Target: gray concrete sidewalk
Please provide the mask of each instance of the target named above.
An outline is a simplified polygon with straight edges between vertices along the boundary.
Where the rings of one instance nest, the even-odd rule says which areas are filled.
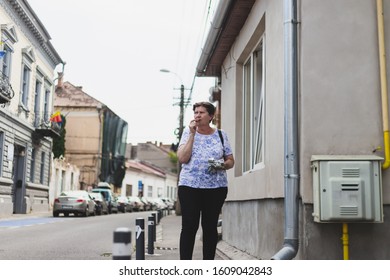
[[[173,214],[162,217],[159,224],[156,227],[156,240],[154,243],[154,255],[145,255],[145,260],[180,260],[179,251],[179,242],[181,227],[181,216],[178,216],[173,213]],[[215,260],[255,260],[257,259],[231,246],[222,240],[218,242]],[[203,260],[201,234],[202,232],[200,227],[199,229],[196,238],[195,246],[193,256],[193,260]]]
[[[181,216],[178,216],[173,213],[173,214],[162,217],[159,224],[156,227],[156,240],[154,243],[154,255],[145,255],[145,260],[180,260],[179,249],[179,243],[181,227]],[[193,260],[202,260],[203,258],[202,249],[201,232],[200,228],[197,234],[196,239],[193,256]],[[221,259],[218,255],[215,259]]]

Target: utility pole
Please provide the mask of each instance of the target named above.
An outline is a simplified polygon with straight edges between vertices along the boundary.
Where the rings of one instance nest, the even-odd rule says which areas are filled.
[[[178,141],[180,141],[184,128],[184,85],[182,84],[180,88],[180,100],[179,104],[180,108],[179,122],[179,126]]]
[[[179,105],[180,109],[179,120],[179,127],[177,131],[177,136],[178,140],[177,145],[178,145],[181,139],[183,133],[184,127],[184,116],[185,108],[190,102],[190,98],[187,99],[189,100],[185,100],[185,88],[182,81],[181,77],[178,74],[167,69],[160,69],[160,72],[167,73],[171,73],[178,77],[181,81],[180,90],[180,99],[178,103],[174,104],[175,105]],[[177,195],[176,205],[175,209],[176,215],[181,215],[181,208],[179,200]],[[178,163],[178,178],[177,178],[179,181],[179,177],[181,169],[181,165],[182,164]],[[176,135],[176,130],[175,133]]]
[[[180,108],[179,123],[178,141],[178,145],[179,144],[184,128],[184,86],[185,85],[181,84],[180,89],[180,100],[179,104]],[[177,215],[181,215],[181,207],[179,199],[176,200],[175,210],[175,214]],[[180,162],[179,164],[178,162],[178,176],[180,176],[181,166]]]

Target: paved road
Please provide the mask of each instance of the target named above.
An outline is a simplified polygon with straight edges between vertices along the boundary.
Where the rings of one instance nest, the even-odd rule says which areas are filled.
[[[9,229],[19,228],[21,227],[37,225],[43,225],[45,224],[59,222],[64,221],[64,218],[61,218],[44,217],[40,218],[28,218],[24,219],[20,218],[21,219],[4,220],[0,220],[0,230]]]
[[[141,212],[139,213],[122,213],[109,215],[90,217],[63,217],[55,218],[51,217],[21,218],[10,220],[0,220],[0,260],[72,260],[76,259],[81,260],[103,260],[112,259],[113,235],[115,230],[120,227],[128,227],[133,232],[133,243],[134,245],[135,218],[144,218],[146,222],[151,212]]]

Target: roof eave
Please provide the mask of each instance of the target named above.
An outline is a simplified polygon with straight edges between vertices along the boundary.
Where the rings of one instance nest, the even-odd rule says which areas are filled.
[[[216,15],[212,22],[212,26],[202,49],[202,51],[196,70],[196,76],[215,77],[221,77],[221,69],[223,62],[231,48],[246,20],[256,0],[230,0],[228,1],[220,1],[216,11]]]

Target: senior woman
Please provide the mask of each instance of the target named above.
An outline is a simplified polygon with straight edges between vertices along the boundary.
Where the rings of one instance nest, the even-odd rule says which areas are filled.
[[[188,260],[192,259],[193,252],[196,234],[199,226],[200,216],[203,235],[203,260],[213,260],[215,256],[216,247],[218,240],[217,224],[220,212],[227,195],[227,179],[226,170],[234,167],[234,159],[231,147],[227,136],[225,132],[210,126],[215,114],[215,109],[214,105],[208,102],[201,102],[193,104],[194,118],[183,132],[177,152],[179,161],[182,165],[179,180],[178,194],[181,207],[182,217],[182,228],[180,238],[180,260]]]

